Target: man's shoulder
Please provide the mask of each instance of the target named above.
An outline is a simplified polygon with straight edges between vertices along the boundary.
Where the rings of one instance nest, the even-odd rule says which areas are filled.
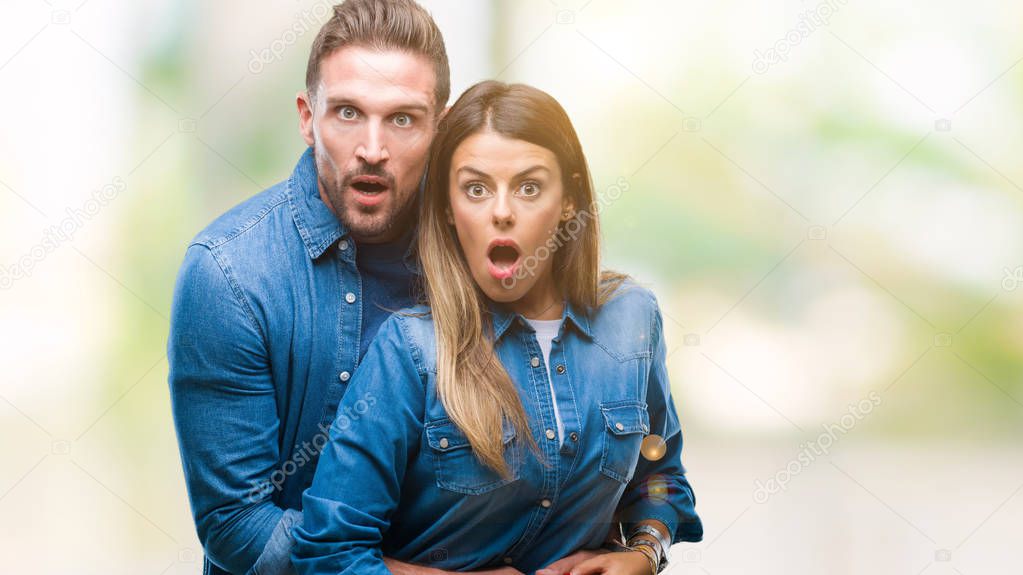
[[[288,190],[287,181],[283,181],[245,200],[219,216],[194,237],[191,244],[204,246],[210,249],[215,249],[244,235],[258,231],[270,220],[282,217],[291,218],[291,213],[288,207]]]

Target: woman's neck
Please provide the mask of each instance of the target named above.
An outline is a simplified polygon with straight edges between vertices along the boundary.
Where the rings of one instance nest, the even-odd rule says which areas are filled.
[[[542,279],[520,299],[509,304],[510,309],[528,319],[539,320],[552,320],[561,318],[564,310],[564,300],[548,274],[546,278]]]

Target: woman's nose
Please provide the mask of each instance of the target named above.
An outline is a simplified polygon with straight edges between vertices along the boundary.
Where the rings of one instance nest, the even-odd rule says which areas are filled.
[[[515,218],[513,209],[507,193],[503,192],[499,192],[495,199],[492,215],[492,221],[494,226],[500,228],[505,228],[514,225]]]

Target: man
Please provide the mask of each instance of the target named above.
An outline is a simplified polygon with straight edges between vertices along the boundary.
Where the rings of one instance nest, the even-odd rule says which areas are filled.
[[[310,481],[346,384],[387,312],[412,304],[416,266],[412,243],[416,202],[431,140],[450,93],[448,61],[442,37],[430,15],[412,0],[349,0],[338,6],[313,43],[306,74],[306,90],[297,96],[300,131],[308,147],[290,178],[226,212],[198,235],[188,248],[176,284],[168,349],[172,403],[185,476],[198,533],[206,555],[205,574],[290,573],[291,528],[301,521],[301,496]],[[438,574],[438,569],[387,561],[393,573]],[[555,565],[567,568],[590,554],[576,554]],[[488,573],[519,573],[505,566]]]

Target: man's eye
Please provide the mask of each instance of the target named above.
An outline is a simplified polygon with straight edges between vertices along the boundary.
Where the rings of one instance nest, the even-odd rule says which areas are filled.
[[[487,189],[481,184],[475,183],[473,184],[469,184],[465,189],[467,195],[471,198],[481,198],[487,195]]]
[[[338,111],[340,117],[346,120],[350,120],[355,119],[358,115],[358,111],[351,106],[341,106]]]
[[[412,123],[412,118],[407,114],[399,114],[393,117],[394,124],[399,127],[409,127]]]
[[[524,182],[520,187],[520,191],[523,196],[527,196],[531,197],[539,194],[540,190],[540,186],[538,183],[529,181],[531,182]]]

